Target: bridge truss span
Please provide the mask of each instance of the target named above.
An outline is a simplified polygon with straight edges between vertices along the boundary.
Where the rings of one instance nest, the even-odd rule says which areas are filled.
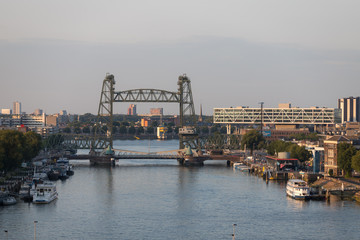
[[[191,88],[191,80],[185,75],[179,76],[177,84],[178,84],[178,90],[177,92],[155,89],[135,89],[116,92],[114,87],[115,83],[114,75],[107,74],[104,80],[100,100],[95,135],[95,139],[101,136],[106,136],[108,140],[108,146],[113,147],[113,136],[112,138],[113,130],[113,104],[116,102],[127,102],[170,103],[175,103],[179,104],[180,126],[178,127],[190,126],[195,127],[196,122],[194,105]],[[188,142],[198,139],[195,135],[191,139],[180,134],[179,137],[179,146],[182,150],[185,145],[189,145]],[[98,149],[97,142],[94,141],[92,145],[92,149]]]
[[[163,102],[170,103],[168,102],[178,103],[179,101],[179,96],[177,92],[172,92],[163,90],[155,89],[133,89],[131,90],[124,91],[118,92],[114,92],[114,102]]]

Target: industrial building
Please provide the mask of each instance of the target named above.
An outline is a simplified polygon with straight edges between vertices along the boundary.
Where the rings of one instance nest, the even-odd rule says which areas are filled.
[[[286,104],[286,107],[272,108],[251,108],[247,107],[225,108],[215,108],[213,115],[213,122],[220,124],[229,124],[252,125],[256,124],[287,125],[334,125],[338,121],[336,118],[336,110],[333,108],[320,108],[316,107],[306,108],[292,108],[290,104]]]

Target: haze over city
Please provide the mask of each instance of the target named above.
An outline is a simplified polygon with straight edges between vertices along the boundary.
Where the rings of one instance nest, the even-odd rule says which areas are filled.
[[[149,1],[33,1],[16,0],[0,2],[0,108],[11,108],[14,101],[22,102],[23,111],[30,113],[39,108],[50,114],[65,109],[70,113],[97,113],[102,81],[107,73],[115,74],[116,91],[139,88],[151,88],[177,91],[177,77],[185,72],[192,82],[192,88],[197,114],[201,103],[205,115],[211,115],[214,107],[246,106],[259,107],[259,101],[265,102],[264,107],[276,107],[278,103],[291,102],[293,106],[306,107],[314,106],[337,107],[337,98],[359,95],[360,58],[359,1],[288,1],[284,0],[264,1],[167,1],[163,0]],[[171,104],[158,105],[138,104],[138,113],[147,113],[151,107],[164,107],[164,114],[178,114],[178,106]],[[116,105],[115,112],[125,114],[128,106],[124,103]]]

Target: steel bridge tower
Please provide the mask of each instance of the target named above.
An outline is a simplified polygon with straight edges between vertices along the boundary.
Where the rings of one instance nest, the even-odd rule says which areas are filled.
[[[113,149],[113,104],[116,102],[145,102],[149,103],[153,102],[160,103],[178,103],[180,108],[179,112],[180,116],[180,128],[187,126],[191,127],[195,130],[196,123],[196,119],[190,79],[184,74],[178,77],[178,92],[172,92],[164,90],[152,89],[137,89],[115,92],[115,80],[113,75],[107,74],[103,82],[98,111],[97,122],[95,126],[94,139],[91,144],[92,150],[98,149],[105,146],[105,148],[109,146]],[[192,147],[199,150],[200,146],[197,134],[179,134],[179,146],[182,150],[186,144]],[[106,136],[105,145],[99,140],[105,136]]]

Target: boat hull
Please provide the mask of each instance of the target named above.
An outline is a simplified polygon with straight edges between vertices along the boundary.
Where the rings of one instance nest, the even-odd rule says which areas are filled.
[[[57,192],[56,194],[51,195],[53,196],[44,197],[40,197],[34,196],[33,199],[33,203],[38,204],[46,204],[51,202],[55,200],[55,198],[56,200],[58,196]]]

